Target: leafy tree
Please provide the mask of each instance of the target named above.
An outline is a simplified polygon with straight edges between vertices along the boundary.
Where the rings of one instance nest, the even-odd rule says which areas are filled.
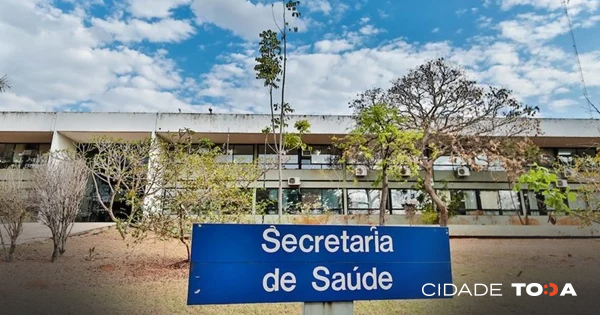
[[[260,33],[259,55],[256,59],[257,64],[254,68],[257,74],[256,78],[264,81],[264,86],[268,88],[271,119],[271,125],[263,130],[264,134],[273,134],[271,151],[277,155],[278,183],[278,213],[280,221],[283,213],[283,179],[282,171],[283,157],[288,151],[304,147],[300,137],[310,129],[310,123],[305,120],[297,121],[294,126],[295,133],[286,133],[288,115],[295,111],[286,100],[285,94],[288,56],[288,34],[298,32],[298,28],[291,25],[287,14],[291,14],[292,19],[302,16],[298,9],[299,1],[283,1],[282,20],[283,24],[279,25],[275,18],[274,3],[272,6],[274,22],[278,32],[267,30]],[[281,98],[279,103],[274,103],[273,90],[280,90]],[[268,138],[265,145],[270,145]]]
[[[193,140],[193,132],[184,129],[172,143],[165,143],[159,155],[159,163],[163,165],[160,175],[163,192],[156,200],[159,206],[156,211],[146,213],[138,226],[143,231],[154,231],[162,238],[177,238],[186,248],[188,262],[190,258],[190,250],[189,235],[193,223],[240,222],[251,213],[253,194],[251,187],[263,174],[264,170],[254,163],[218,163],[217,158],[221,153],[220,149],[215,147],[207,140],[203,140],[196,144]]]
[[[379,224],[384,226],[386,207],[388,198],[389,182],[390,177],[400,177],[403,171],[410,170],[415,173],[417,169],[416,161],[413,157],[418,155],[418,151],[414,144],[421,138],[421,132],[400,129],[400,125],[407,120],[400,116],[398,109],[382,102],[360,108],[355,114],[356,127],[337,145],[343,150],[342,162],[354,161],[358,163],[363,163],[380,170],[374,184],[381,187],[379,214]]]
[[[398,124],[399,129],[419,131],[423,135],[414,143],[418,152],[417,163],[423,172],[423,187],[440,212],[440,225],[447,225],[448,216],[447,205],[440,197],[433,186],[433,175],[434,163],[440,156],[448,156],[453,160],[477,170],[493,163],[501,165],[515,182],[519,174],[523,172],[529,156],[525,154],[531,150],[532,144],[526,137],[537,134],[538,124],[532,118],[540,109],[524,105],[512,97],[511,91],[501,88],[490,87],[485,89],[467,77],[464,70],[442,59],[429,61],[411,70],[403,77],[393,82],[391,88],[384,90],[380,88],[371,89],[361,94],[350,105],[356,113],[373,104],[387,103],[396,108],[400,116],[407,118]]]
[[[536,164],[525,173],[520,176],[516,186],[512,190],[519,191],[522,189],[527,189],[532,191],[537,194],[541,193],[544,198],[544,204],[558,212],[571,213],[568,202],[575,200],[575,196],[568,186],[563,190],[557,187],[557,185],[559,178],[555,172],[553,172],[548,168]],[[524,224],[529,224],[528,216],[526,212],[525,220]]]
[[[588,224],[593,222],[600,224],[600,212],[597,210],[600,209],[600,153],[593,155],[587,155],[574,157],[570,163],[564,164],[559,164],[555,166],[556,172],[565,174],[569,182],[578,185],[577,194],[580,199],[585,202],[585,209],[571,209],[570,214],[582,219],[584,224]]]

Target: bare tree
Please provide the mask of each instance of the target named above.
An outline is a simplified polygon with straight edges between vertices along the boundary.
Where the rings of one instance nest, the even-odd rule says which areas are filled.
[[[51,259],[53,263],[58,257],[64,255],[67,238],[73,226],[73,224],[80,210],[89,177],[89,172],[84,160],[78,157],[74,157],[66,158],[63,155],[59,158],[50,158],[48,162],[37,166],[33,171],[33,192],[32,197],[42,223],[50,228],[54,247]]]
[[[6,170],[4,181],[0,181],[0,223],[6,232],[10,243],[8,251],[6,250],[4,240],[0,230],[0,241],[5,252],[7,261],[12,261],[16,247],[16,243],[23,230],[23,224],[30,215],[29,209],[30,203],[29,197],[24,185],[23,171],[17,168]]]
[[[86,156],[87,164],[91,172],[95,195],[99,204],[108,214],[112,221],[117,223],[117,227],[123,238],[127,235],[127,230],[141,214],[147,197],[159,193],[162,188],[159,182],[162,164],[158,163],[150,163],[150,156],[161,149],[159,141],[149,138],[136,141],[127,141],[120,139],[102,137],[93,140],[89,143],[82,143],[78,145],[79,152]],[[122,204],[122,208],[116,209],[117,203]],[[104,187],[109,194],[102,193]]]
[[[505,169],[515,183],[525,164],[532,146],[527,137],[538,133],[538,123],[532,118],[540,109],[522,104],[512,97],[511,91],[501,88],[490,87],[485,89],[466,77],[464,70],[442,59],[437,59],[425,63],[394,82],[389,90],[373,89],[361,94],[350,105],[357,112],[368,106],[378,103],[387,103],[398,108],[399,115],[405,118],[400,124],[401,129],[418,131],[422,132],[422,138],[414,143],[420,152],[418,163],[424,174],[420,179],[423,188],[440,212],[440,225],[447,225],[448,215],[447,206],[434,188],[433,177],[434,162],[442,155],[479,171],[486,164],[496,163]]]

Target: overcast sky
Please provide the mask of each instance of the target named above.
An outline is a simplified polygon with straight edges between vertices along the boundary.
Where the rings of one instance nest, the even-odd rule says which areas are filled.
[[[257,39],[261,30],[274,27],[270,1],[222,0],[0,0],[0,75],[7,74],[12,88],[0,96],[0,110],[47,111],[53,110],[128,111],[207,112],[210,106],[217,112],[268,112],[267,93],[255,76],[253,68],[258,48]],[[348,103],[357,93],[372,87],[388,87],[391,81],[427,59],[445,57],[465,67],[472,78],[482,83],[510,88],[525,103],[540,106],[542,117],[590,117],[582,92],[581,84],[565,14],[560,0],[467,0],[375,1],[303,0],[299,7],[303,19],[294,22],[301,32],[290,36],[291,51],[288,78],[288,100],[299,114],[349,114]],[[600,103],[600,0],[572,0],[568,4],[591,100]],[[279,2],[274,8],[276,15],[281,13]]]

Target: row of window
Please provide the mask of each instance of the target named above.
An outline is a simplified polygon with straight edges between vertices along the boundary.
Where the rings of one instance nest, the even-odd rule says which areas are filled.
[[[376,213],[380,205],[380,189],[346,189],[347,193],[344,197],[342,189],[301,189],[283,189],[283,207],[287,213],[309,212],[314,213],[330,212],[335,213],[343,213],[343,198],[347,199],[348,214],[359,214]],[[447,190],[438,192],[449,206],[450,210],[459,215],[477,214],[498,215],[513,215],[521,210],[521,200],[518,192],[507,190]],[[391,189],[386,208],[393,214],[404,214],[406,209],[424,210],[428,203],[428,199],[422,191],[407,189]],[[524,206],[530,215],[544,215],[553,210],[545,205],[543,196],[530,191],[524,191]],[[257,194],[257,203],[265,205],[266,214],[277,214],[277,189],[258,189]],[[575,210],[584,210],[590,207],[595,207],[600,199],[590,200],[589,196],[578,195],[576,201],[570,201],[569,206]]]
[[[21,168],[27,168],[29,165],[37,163],[39,156],[50,151],[50,144],[46,143],[5,143],[0,143],[0,168],[7,168],[13,166],[17,166]]]
[[[283,166],[287,169],[326,169],[335,168],[340,156],[339,150],[329,145],[311,145],[309,150],[295,150],[283,157]],[[219,161],[224,162],[251,163],[256,159],[260,163],[276,163],[276,154],[274,149],[269,145],[257,145],[257,153],[254,152],[255,145],[251,144],[224,144],[220,146],[225,154],[219,157]],[[551,149],[547,148],[544,155],[548,160],[545,162],[551,163],[557,160],[563,163],[572,163],[574,156],[596,155],[596,149]],[[447,156],[442,156],[437,159],[434,165],[434,169],[439,170],[454,170],[462,164],[459,160],[453,160]],[[490,171],[503,171],[504,169],[499,161],[488,161],[483,157],[475,161],[475,162]]]

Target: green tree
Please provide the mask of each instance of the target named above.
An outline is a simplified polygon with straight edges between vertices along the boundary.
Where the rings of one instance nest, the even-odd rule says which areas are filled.
[[[532,191],[535,193],[541,193],[544,198],[544,203],[549,207],[560,213],[565,213],[569,214],[572,212],[567,202],[575,200],[575,196],[569,187],[562,189],[558,187],[559,176],[548,168],[535,164],[526,172],[520,176],[518,181],[512,190],[519,191],[522,189],[527,189]],[[528,216],[526,213],[525,223],[529,225]]]
[[[260,37],[259,50],[260,56],[255,59],[257,63],[254,68],[257,74],[256,78],[264,81],[264,86],[268,88],[271,119],[271,125],[263,130],[264,134],[273,134],[272,144],[266,138],[266,143],[277,156],[278,184],[278,213],[280,221],[283,213],[283,175],[282,171],[283,157],[288,151],[304,147],[301,136],[310,130],[310,123],[305,120],[294,122],[295,132],[291,133],[285,132],[288,125],[288,116],[295,111],[286,100],[285,90],[286,86],[288,51],[288,34],[298,32],[298,28],[290,25],[289,13],[292,19],[300,18],[301,14],[298,10],[299,1],[283,1],[282,20],[282,26],[275,19],[274,4],[272,6],[274,23],[278,31],[268,30],[261,32]],[[273,94],[274,90],[280,90],[281,98],[279,103],[274,102]]]
[[[190,258],[190,246],[189,237],[193,223],[241,222],[251,213],[253,194],[251,187],[263,174],[264,170],[255,163],[221,163],[217,161],[217,157],[222,154],[221,150],[207,140],[202,140],[197,143],[193,142],[193,132],[188,130],[182,132],[174,142],[165,143],[159,157],[159,163],[163,165],[160,175],[163,192],[156,200],[159,206],[144,215],[141,221],[137,236],[144,235],[139,233],[150,230],[165,238],[176,238],[185,246],[187,254],[187,262]]]
[[[423,188],[432,200],[440,214],[440,225],[447,225],[448,216],[447,205],[440,197],[433,186],[433,173],[435,161],[442,156],[447,156],[454,160],[475,170],[482,170],[482,164],[490,165],[496,163],[502,166],[515,182],[526,164],[527,154],[533,144],[526,137],[537,134],[538,124],[532,117],[538,112],[538,108],[524,105],[513,98],[509,90],[491,87],[486,89],[469,79],[462,69],[441,59],[429,61],[409,71],[406,75],[392,83],[392,87],[386,91],[380,88],[368,90],[351,103],[351,107],[356,112],[377,103],[387,103],[396,108],[404,120],[398,123],[399,129],[420,131],[423,136],[414,143],[419,153],[416,157],[417,162],[423,173]]]
[[[407,119],[400,115],[398,109],[385,103],[378,103],[360,108],[355,114],[355,128],[337,144],[343,151],[342,162],[352,161],[366,164],[378,170],[376,181],[373,183],[381,188],[379,213],[379,224],[384,226],[389,187],[389,177],[400,178],[401,174],[407,170],[417,172],[417,161],[413,158],[419,154],[415,144],[423,135],[420,131],[403,130],[399,127]]]
[[[577,184],[577,197],[585,204],[585,208],[575,209],[571,209],[570,214],[583,220],[584,224],[596,223],[600,224],[600,198],[600,153],[595,154],[579,156],[574,157],[570,163],[560,163],[554,166],[556,173],[564,174],[569,183]]]

